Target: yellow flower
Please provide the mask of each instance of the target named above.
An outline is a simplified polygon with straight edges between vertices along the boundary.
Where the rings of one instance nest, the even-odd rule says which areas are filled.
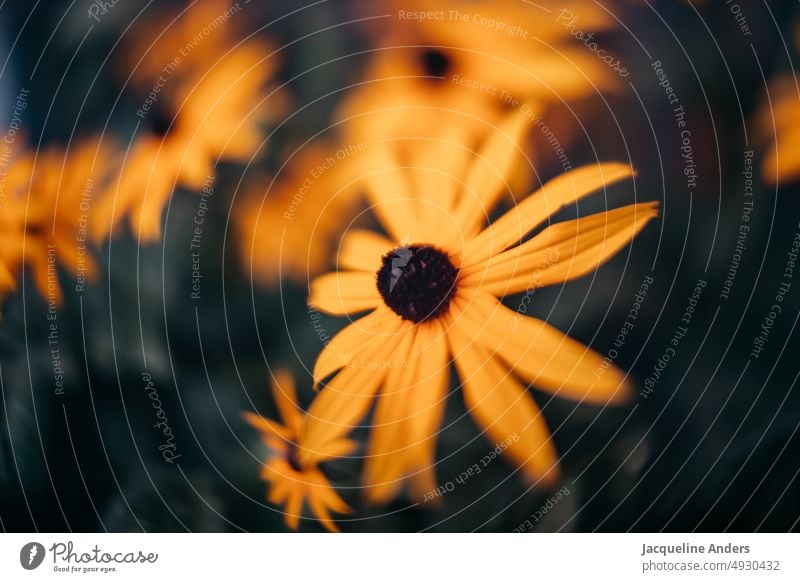
[[[2,208],[3,240],[0,262],[5,268],[0,270],[0,293],[11,289],[9,275],[17,270],[23,259],[31,267],[33,279],[42,295],[60,304],[62,296],[55,268],[56,257],[76,277],[90,281],[97,277],[97,266],[89,246],[88,233],[90,208],[103,187],[115,154],[111,145],[94,136],[78,142],[68,149],[53,146],[38,153],[26,152],[13,161],[6,175]]]
[[[374,142],[384,139],[412,136],[442,136],[456,139],[462,142],[486,131],[486,127],[498,119],[501,113],[496,101],[489,95],[459,89],[445,80],[428,78],[415,59],[409,55],[409,48],[381,50],[370,59],[362,82],[345,96],[337,111],[337,119],[341,124],[343,140],[349,143]]]
[[[434,0],[430,2],[419,0],[410,2],[418,10],[440,12],[442,19],[400,20],[400,11],[409,11],[409,3],[400,0],[392,2],[397,8],[393,15],[397,28],[414,26],[419,29],[419,44],[430,46],[416,48],[416,59],[428,75],[441,71],[447,84],[453,85],[462,79],[485,84],[488,89],[472,91],[487,93],[496,88],[495,99],[502,103],[506,92],[517,99],[527,101],[568,101],[593,94],[599,89],[615,89],[619,80],[614,71],[583,44],[584,35],[596,35],[617,26],[613,14],[592,0],[575,0],[553,7],[511,0]]]
[[[339,531],[329,512],[348,513],[352,510],[337,494],[319,467],[320,463],[349,454],[356,444],[344,438],[335,438],[325,442],[323,446],[313,450],[306,448],[301,437],[304,415],[298,406],[293,379],[288,372],[278,371],[272,384],[272,392],[283,421],[283,425],[249,412],[243,414],[248,423],[261,432],[263,441],[271,451],[271,455],[263,465],[261,476],[269,485],[268,502],[284,507],[284,521],[292,530],[297,530],[303,507],[306,502],[322,525],[330,531]]]
[[[543,416],[527,390],[527,384],[559,396],[596,404],[620,403],[630,394],[624,373],[613,367],[600,374],[604,358],[544,322],[504,306],[498,298],[542,286],[559,284],[590,273],[624,247],[657,213],[656,202],[641,203],[549,226],[528,240],[528,235],[560,209],[603,187],[634,175],[631,167],[616,162],[584,166],[553,179],[486,227],[487,219],[506,189],[506,178],[515,161],[528,119],[518,112],[506,117],[461,175],[450,175],[449,188],[437,169],[445,155],[442,151],[428,159],[430,181],[419,171],[413,184],[404,168],[399,167],[390,147],[375,150],[363,179],[375,213],[389,237],[358,229],[348,233],[342,242],[338,272],[323,275],[311,283],[309,303],[326,313],[351,317],[360,312],[371,311],[341,331],[320,353],[313,372],[316,385],[332,376],[311,405],[302,437],[311,448],[358,424],[378,396],[364,473],[370,499],[387,501],[408,478],[412,497],[419,499],[435,487],[435,442],[449,389],[451,360],[454,364],[465,403],[476,423],[530,481],[551,484],[559,477],[558,457]]]
[[[234,213],[240,260],[255,281],[267,286],[277,284],[281,277],[305,285],[311,276],[315,276],[331,267],[337,235],[350,219],[359,200],[352,186],[355,176],[351,175],[356,166],[345,157],[345,150],[340,150],[340,156],[332,153],[333,149],[321,142],[314,142],[291,156],[274,180],[264,176],[254,181],[255,187],[245,192],[243,199],[237,202]],[[346,155],[359,156],[359,152]]]
[[[23,195],[30,176],[31,156],[26,156],[19,160],[12,162],[1,183],[3,193],[0,197],[0,301],[17,287],[17,273],[23,261],[23,251],[26,240],[25,227],[25,221],[26,201]]]
[[[385,139],[426,138],[441,142],[453,142],[468,146],[483,137],[510,110],[527,107],[530,118],[546,112],[548,124],[542,126],[541,159],[560,158],[564,148],[580,132],[575,120],[576,100],[594,96],[598,90],[616,90],[622,77],[583,43],[588,35],[610,30],[617,24],[612,14],[590,0],[572,1],[564,11],[516,1],[386,0],[379,4],[390,17],[366,20],[373,46],[364,74],[344,98],[335,113],[344,143],[378,142]],[[467,147],[460,152],[450,148],[445,172],[461,173],[469,158]],[[399,140],[394,146],[402,162],[417,166],[420,149],[408,141],[405,148]],[[529,180],[529,169],[521,165],[508,176],[517,187]],[[422,19],[412,16],[423,13],[434,17]]]
[[[110,184],[108,194],[93,212],[93,233],[96,239],[106,236],[123,217],[128,216],[134,233],[144,240],[152,240],[160,236],[162,210],[174,189],[179,186],[194,190],[212,187],[218,161],[248,161],[262,142],[261,123],[273,119],[285,105],[285,95],[279,91],[270,92],[267,84],[277,67],[277,58],[269,45],[258,39],[249,39],[226,49],[224,42],[212,58],[208,53],[212,45],[198,44],[205,49],[194,48],[183,57],[181,52],[163,54],[162,67],[169,67],[150,77],[152,87],[144,87],[142,106],[137,112],[142,125],[124,158],[118,176]],[[166,46],[179,46],[188,33],[186,27],[176,26],[177,39]],[[222,25],[208,34],[221,34]],[[203,34],[203,28],[194,33]]]
[[[365,79],[356,91],[369,91],[375,81],[396,79],[399,90],[404,84],[416,91],[431,93],[445,102],[460,100],[453,93],[467,95],[474,105],[501,110],[514,107],[523,102],[558,103],[595,95],[596,91],[617,89],[621,83],[617,72],[602,59],[612,57],[605,51],[599,56],[584,44],[598,43],[595,36],[616,26],[614,15],[591,0],[576,0],[554,9],[527,2],[487,0],[454,1],[450,0],[389,0],[385,3],[389,18],[368,21],[378,66],[370,66]],[[431,15],[426,18],[414,17],[420,14]],[[414,125],[413,116],[408,116],[408,121]],[[430,104],[440,106],[438,99]]]
[[[761,169],[765,180],[770,184],[774,185],[784,181],[792,181],[800,178],[800,157],[797,153],[800,146],[800,100],[796,83],[796,78],[792,75],[787,75],[770,82],[769,98],[760,111],[760,134],[769,137],[770,143],[761,161]]]

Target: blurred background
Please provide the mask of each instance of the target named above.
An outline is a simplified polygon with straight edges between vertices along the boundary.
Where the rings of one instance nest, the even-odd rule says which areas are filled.
[[[357,512],[337,522],[343,531],[789,531],[800,524],[800,402],[797,322],[800,315],[800,270],[794,275],[793,243],[800,234],[800,192],[793,169],[800,105],[795,75],[800,7],[793,1],[688,2],[667,0],[589,2],[593,14],[574,21],[557,15],[570,3],[482,2],[245,2],[207,31],[215,13],[183,26],[192,2],[48,2],[0,6],[2,128],[16,129],[13,157],[54,147],[68,152],[91,135],[113,147],[94,161],[101,168],[93,203],[146,133],[164,136],[166,127],[203,127],[184,111],[166,107],[169,82],[154,102],[166,111],[137,116],[170,60],[194,39],[222,55],[228,50],[222,34],[248,40],[270,62],[257,94],[247,86],[239,128],[258,109],[258,139],[232,154],[231,142],[213,151],[213,181],[177,176],[165,193],[159,232],[143,241],[135,223],[120,217],[88,246],[96,266],[94,280],[79,286],[78,270],[57,263],[63,297],[57,305],[42,291],[30,262],[24,262],[3,302],[0,328],[0,528],[5,531],[286,531],[281,508],[269,505],[259,473],[266,452],[257,434],[241,418],[246,409],[276,418],[268,380],[275,366],[294,370],[303,405],[312,399],[310,371],[322,345],[306,308],[308,279],[333,267],[339,235],[353,222],[372,225],[357,194],[336,197],[347,178],[331,173],[304,193],[303,216],[280,220],[313,167],[341,148],[409,128],[408,121],[380,115],[360,125],[349,120],[355,110],[380,110],[382,101],[425,98],[439,104],[495,97],[473,111],[487,122],[510,107],[495,95],[454,82],[455,72],[536,102],[544,123],[531,130],[529,169],[518,177],[520,196],[566,168],[599,161],[629,161],[639,172],[633,184],[616,186],[558,214],[559,220],[641,200],[660,200],[662,216],[594,276],[536,291],[528,312],[547,321],[629,370],[638,392],[629,406],[603,409],[536,394],[563,460],[565,495],[554,501],[552,491],[529,491],[502,459],[444,495],[438,509],[413,504],[402,496],[386,507],[368,507],[359,496],[359,459],[341,460],[326,470],[339,493]],[[457,398],[449,398],[445,430],[439,435],[437,477],[444,485],[491,450]],[[526,88],[516,72],[470,67],[460,59],[476,50],[519,59],[518,70],[542,68],[552,91]],[[482,26],[486,35],[453,34],[449,10],[486,14],[531,33],[527,38]],[[634,326],[620,343],[620,331],[633,305],[641,305]],[[420,10],[444,10],[444,20],[400,16]],[[324,317],[321,324],[332,336],[347,320]],[[159,420],[167,419],[173,438],[167,456]],[[567,55],[577,71],[550,62],[552,54]],[[65,154],[57,158],[61,174],[78,163]],[[199,257],[191,242],[202,217]],[[301,531],[320,531],[314,519],[303,519]],[[528,55],[513,42],[542,46]],[[620,66],[600,59],[598,46]]]

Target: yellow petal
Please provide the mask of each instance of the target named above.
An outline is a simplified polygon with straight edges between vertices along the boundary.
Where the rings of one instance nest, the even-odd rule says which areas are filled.
[[[523,134],[529,128],[531,117],[529,108],[519,108],[517,111],[507,116],[489,136],[478,155],[474,160],[466,176],[461,196],[455,212],[457,220],[468,234],[474,234],[495,205],[502,193],[508,190],[507,181],[515,164],[522,153],[520,144],[523,140]]]
[[[290,492],[284,508],[284,521],[289,528],[296,531],[299,525],[300,513],[302,509],[303,497],[302,491],[299,489],[293,489]]]
[[[334,522],[328,508],[321,499],[312,495],[309,499],[309,504],[313,512],[319,521],[329,532],[336,533],[340,531]]]
[[[330,341],[326,344],[316,360],[313,373],[315,389],[326,378],[338,370],[351,364],[355,360],[360,360],[359,356],[372,342],[381,341],[383,333],[395,333],[401,324],[400,318],[386,307],[381,305],[371,313],[357,320],[342,330]],[[355,367],[361,367],[361,361],[357,361]]]
[[[315,469],[305,472],[304,476],[306,483],[308,498],[308,502],[314,514],[320,522],[328,531],[335,532],[339,531],[331,516],[330,511],[332,510],[338,513],[349,513],[351,509],[338,495],[325,477],[320,471]]]
[[[310,454],[314,457],[316,463],[319,463],[334,459],[340,458],[351,454],[357,447],[357,443],[349,439],[341,438],[328,441],[317,447],[314,451],[309,450]],[[301,440],[298,446],[300,450],[305,448]]]
[[[448,334],[467,409],[478,425],[484,430],[493,450],[501,452],[522,470],[523,474],[531,481],[551,485],[559,479],[558,455],[543,416],[530,395],[490,353],[470,340],[468,331],[462,329],[460,320],[453,317],[453,324]]]
[[[381,267],[383,256],[390,252],[396,245],[384,237],[374,232],[365,230],[352,230],[344,237],[340,254],[338,258],[338,268],[369,272],[375,275]]]
[[[414,328],[402,338],[395,353],[397,363],[406,362],[407,366],[394,365],[387,370],[384,386],[377,403],[364,468],[364,477],[368,490],[368,498],[374,502],[384,502],[391,498],[401,485],[403,477],[408,468],[408,452],[405,436],[410,427],[411,422],[408,402],[414,390],[425,387],[414,387],[414,361],[408,362],[421,326]]]
[[[62,292],[57,275],[51,279],[49,272],[48,258],[46,253],[41,253],[41,247],[45,245],[44,241],[37,237],[26,237],[25,244],[25,259],[31,268],[32,276],[41,296],[48,299],[52,298],[56,305],[61,305],[63,298]]]
[[[395,335],[388,335],[383,338],[371,341],[364,348],[362,355],[364,367],[344,367],[320,392],[309,408],[300,439],[304,447],[299,453],[300,462],[305,465],[315,462],[316,451],[321,450],[331,441],[338,439],[349,432],[366,413],[385,376],[386,370],[385,362],[391,358],[400,338],[410,330],[405,324]]]
[[[411,158],[410,163],[417,169],[415,182],[416,192],[452,212],[455,208],[457,191],[462,187],[461,181],[465,175],[467,164],[471,156],[468,139],[460,123],[448,123],[441,129],[442,133],[441,137],[428,139],[411,149],[410,154]]]
[[[410,491],[413,498],[420,502],[424,498],[426,493],[436,488],[435,470],[436,460],[435,456],[437,437],[444,415],[450,376],[450,368],[445,329],[436,321],[434,325],[424,326],[425,332],[419,342],[420,346],[418,359],[416,388],[410,395],[409,407],[414,415],[406,437],[410,449],[409,456],[412,463],[412,470]]]
[[[495,298],[485,293],[479,293],[472,297],[469,305],[461,305],[462,299],[457,299],[461,313],[458,323],[488,351],[503,359],[512,370],[526,381],[541,389],[560,397],[600,405],[621,403],[630,397],[630,386],[623,372],[613,365],[606,365],[601,355],[544,322],[515,312],[503,305]]]
[[[619,163],[603,163],[574,169],[551,180],[501,217],[467,244],[464,250],[464,266],[470,265],[484,261],[519,241],[528,233],[567,204],[573,203],[597,190],[634,175],[634,171],[630,166]]]
[[[777,132],[775,144],[766,152],[761,163],[762,173],[769,184],[778,184],[783,180],[788,181],[796,179],[800,174],[800,156],[796,155],[800,147],[800,127]]]
[[[348,513],[352,510],[348,505],[344,503],[325,478],[319,471],[315,471],[313,479],[309,484],[309,504],[313,512],[322,525],[330,532],[338,532],[339,530],[332,518],[330,512],[332,510],[338,513]]]
[[[541,244],[547,244],[549,249],[555,248],[560,259],[542,269],[538,283],[542,285],[550,285],[575,279],[591,272],[607,261],[631,241],[646,225],[650,220],[658,216],[658,202],[632,205],[605,213],[559,224],[541,233]],[[548,244],[549,235],[562,242],[552,245]]]
[[[391,154],[388,144],[375,144],[362,162],[364,166],[362,179],[374,212],[383,226],[397,244],[417,237],[418,221],[415,215],[415,204],[411,197],[405,173],[399,166],[399,161]]]
[[[289,372],[285,370],[277,370],[272,384],[272,391],[275,402],[284,423],[293,433],[295,437],[299,434],[302,420],[302,412],[297,403],[296,393],[294,380]]]
[[[383,303],[377,288],[376,274],[363,272],[334,272],[316,278],[311,282],[309,302],[310,305],[326,313],[334,315],[348,315],[375,308]]]
[[[265,435],[270,435],[275,436],[286,442],[290,441],[294,436],[287,428],[274,421],[265,418],[259,415],[249,412],[244,412],[243,415],[244,419],[254,428],[260,431]]]
[[[483,265],[474,265],[465,271],[463,284],[477,286],[496,295],[502,295],[521,292],[532,288],[566,282],[590,273],[612,257],[635,237],[658,212],[656,201],[628,206],[553,225],[529,241],[493,257]]]
[[[338,513],[350,513],[352,510],[340,497],[330,484],[322,472],[318,470],[307,471],[307,481],[309,485],[309,490],[314,497],[318,498],[330,509]]]

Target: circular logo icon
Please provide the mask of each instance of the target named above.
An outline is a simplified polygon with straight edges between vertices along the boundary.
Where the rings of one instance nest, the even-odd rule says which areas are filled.
[[[27,570],[32,570],[41,565],[45,557],[45,549],[43,545],[37,542],[29,542],[23,546],[20,552],[20,562],[23,568]]]

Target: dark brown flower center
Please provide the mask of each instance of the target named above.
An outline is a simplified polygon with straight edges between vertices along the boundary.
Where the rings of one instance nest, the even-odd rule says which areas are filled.
[[[428,245],[412,245],[397,248],[385,255],[380,269],[377,274],[377,287],[386,305],[402,318],[416,323],[436,317],[445,312],[455,291],[458,271],[445,252]]]
[[[173,123],[173,120],[163,106],[156,106],[149,111],[149,126],[155,135],[162,137],[166,136],[170,129]]]
[[[302,472],[302,466],[299,461],[298,453],[298,449],[297,445],[293,442],[289,442],[286,455],[286,460],[292,469],[298,472]]]
[[[426,75],[430,77],[436,77],[440,78],[445,76],[451,68],[452,63],[450,58],[441,50],[429,48],[422,51],[419,56],[421,66]]]

